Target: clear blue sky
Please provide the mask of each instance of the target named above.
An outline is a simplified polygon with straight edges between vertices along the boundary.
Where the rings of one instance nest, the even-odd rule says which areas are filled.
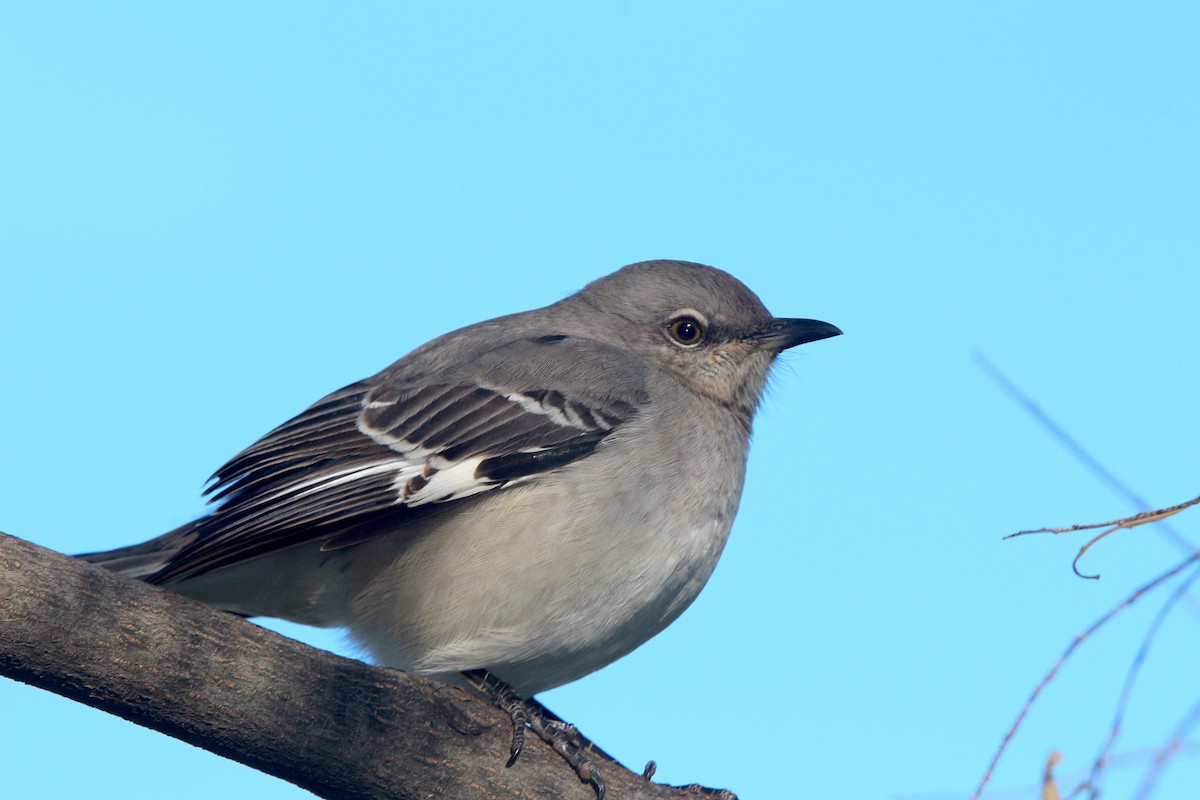
[[[627,262],[666,256],[712,263],[739,275],[778,315],[826,318],[847,334],[788,354],[759,419],[741,513],[721,565],[701,598],[672,628],[621,662],[542,699],[635,769],[654,757],[663,780],[730,787],[744,798],[937,798],[968,795],[1028,692],[1078,630],[1181,554],[1151,529],[1121,533],[1084,562],[1104,579],[1081,582],[1069,568],[1081,538],[1000,540],[1015,529],[1107,519],[1136,510],[1087,471],[972,361],[982,351],[1117,474],[1157,506],[1197,494],[1200,250],[1200,6],[1190,3],[360,3],[0,4],[0,19],[0,529],[66,552],[107,548],[151,537],[200,513],[203,481],[231,455],[326,392],[374,372],[434,335],[486,317],[549,303]],[[300,790],[110,716],[7,681],[0,682],[5,797],[298,799]],[[1159,597],[1080,650],[1033,713],[995,777],[996,798],[1029,797],[1049,750],[1063,749],[1065,776],[1085,768],[1105,737],[1121,682]],[[1112,797],[1129,797],[1147,757],[1196,698],[1197,613],[1175,614],[1151,653],[1118,747],[1135,765],[1111,774]],[[1176,763],[1158,797],[1193,798],[1200,767],[1195,757]],[[1200,542],[1200,511],[1177,518],[1176,528]]]

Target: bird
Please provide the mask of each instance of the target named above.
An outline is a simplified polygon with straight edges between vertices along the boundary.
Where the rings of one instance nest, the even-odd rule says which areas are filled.
[[[730,533],[743,489],[753,420],[779,352],[842,333],[819,319],[775,318],[749,288],[725,271],[697,263],[658,259],[627,265],[551,305],[474,324],[434,338],[378,373],[325,396],[239,453],[214,473],[205,492],[215,508],[193,522],[141,544],[79,556],[88,561],[245,617],[267,616],[315,626],[343,628],[379,664],[481,688],[481,675],[509,696],[525,699],[580,678],[618,659],[663,630],[691,604],[711,575]],[[516,728],[528,707],[509,704]]]

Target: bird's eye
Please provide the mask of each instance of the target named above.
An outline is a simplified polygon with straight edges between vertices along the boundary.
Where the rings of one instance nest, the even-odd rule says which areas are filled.
[[[671,321],[668,326],[668,332],[672,339],[683,346],[693,346],[699,343],[703,336],[703,328],[700,322],[691,316],[682,316]]]

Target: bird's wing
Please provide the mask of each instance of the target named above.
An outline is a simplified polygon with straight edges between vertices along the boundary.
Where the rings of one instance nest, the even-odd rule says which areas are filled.
[[[425,379],[404,378],[403,361],[373,378],[333,393],[260,439],[217,471],[208,492],[223,504],[197,524],[201,535],[148,580],[158,583],[190,577],[300,544],[320,542],[324,550],[345,547],[385,533],[479,495],[529,481],[591,454],[605,437],[632,418],[648,400],[641,362],[608,345],[560,336],[546,336],[507,343],[480,358],[482,379],[458,380],[444,374]],[[620,388],[604,393],[588,388],[594,384]],[[492,380],[498,371],[516,377],[502,382]]]

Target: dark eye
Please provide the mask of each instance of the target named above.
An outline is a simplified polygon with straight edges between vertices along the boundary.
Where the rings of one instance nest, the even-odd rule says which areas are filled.
[[[672,339],[684,346],[692,346],[698,344],[703,336],[703,328],[700,322],[691,316],[684,316],[671,321],[668,326],[668,331]]]

